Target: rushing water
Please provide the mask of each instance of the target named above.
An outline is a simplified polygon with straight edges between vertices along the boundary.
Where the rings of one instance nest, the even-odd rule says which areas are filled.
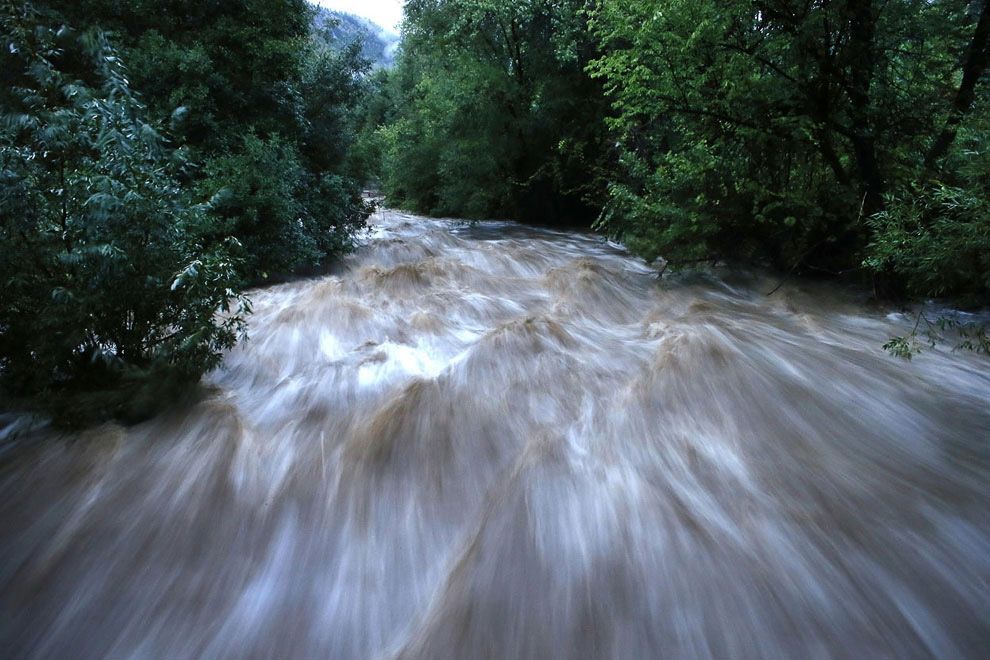
[[[533,230],[506,223],[455,224],[386,212],[373,217],[377,227],[339,275],[255,291],[251,336],[210,378],[204,400],[130,429],[106,425],[79,438],[29,437],[0,470],[0,654],[7,657],[536,658],[980,657],[990,651],[990,373],[985,358],[935,349],[909,362],[885,355],[879,346],[911,321],[868,311],[845,296],[806,284],[788,284],[768,298],[774,282],[749,275],[658,280],[643,263],[593,236]]]

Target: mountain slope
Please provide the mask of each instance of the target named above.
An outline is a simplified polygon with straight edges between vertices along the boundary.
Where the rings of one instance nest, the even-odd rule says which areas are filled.
[[[322,7],[315,7],[314,28],[319,31],[328,30],[335,45],[343,46],[359,40],[362,44],[362,55],[376,66],[387,67],[393,64],[400,37],[396,34],[363,17]]]

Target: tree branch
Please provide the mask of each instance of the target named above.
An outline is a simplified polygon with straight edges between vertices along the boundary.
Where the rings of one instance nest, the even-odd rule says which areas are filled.
[[[951,110],[947,119],[945,125],[926,156],[924,163],[926,172],[932,174],[937,163],[947,152],[955,138],[960,124],[973,105],[976,87],[990,63],[990,0],[983,0],[982,9],[963,66],[963,77],[952,104]]]

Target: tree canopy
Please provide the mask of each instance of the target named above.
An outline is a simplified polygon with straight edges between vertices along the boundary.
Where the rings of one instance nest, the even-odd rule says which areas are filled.
[[[529,221],[587,223],[596,215],[605,191],[598,167],[607,157],[607,129],[601,121],[608,108],[600,84],[589,77],[584,68],[597,51],[581,3],[545,1],[412,0],[406,4],[406,19],[399,61],[388,82],[391,107],[380,134],[383,142],[383,187],[392,202],[426,213],[475,217],[514,217]]]
[[[379,114],[384,187],[392,202],[425,212],[465,216],[508,215],[541,222],[580,223],[597,216],[597,226],[649,259],[661,256],[673,264],[737,259],[806,274],[871,273],[887,295],[954,295],[971,302],[988,300],[988,220],[985,211],[990,10],[983,0],[837,0],[646,0],[552,1],[412,0],[408,3],[402,53],[387,85],[389,109]]]
[[[243,333],[249,304],[240,292],[245,284],[310,268],[347,250],[369,211],[359,194],[365,173],[349,155],[359,127],[353,112],[366,95],[368,64],[360,56],[360,46],[337,47],[327,31],[313,28],[311,8],[302,0],[236,0],[232,2],[73,0],[34,2],[4,0],[0,6],[3,40],[0,56],[0,234],[4,249],[0,255],[0,384],[5,392],[72,425],[110,417],[139,419],[212,368]]]

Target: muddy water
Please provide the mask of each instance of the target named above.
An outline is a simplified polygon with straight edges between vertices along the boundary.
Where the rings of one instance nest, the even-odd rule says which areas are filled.
[[[102,427],[80,439],[32,438],[0,471],[0,647],[6,657],[535,658],[980,657],[990,650],[990,372],[983,358],[937,350],[908,362],[886,356],[878,347],[911,321],[869,311],[831,292],[790,284],[768,298],[773,282],[751,277],[690,277],[659,282],[643,264],[595,237],[530,230],[509,224],[458,225],[386,212],[373,217],[377,227],[340,275],[256,291],[250,342],[235,350],[209,379],[206,400],[134,428]]]

